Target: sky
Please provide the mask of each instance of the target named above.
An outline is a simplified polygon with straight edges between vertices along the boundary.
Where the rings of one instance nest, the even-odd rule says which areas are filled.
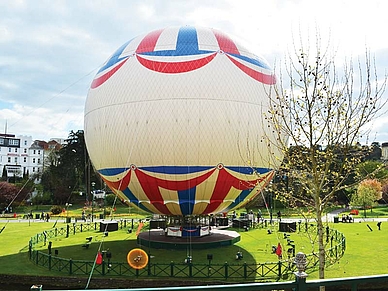
[[[132,38],[163,27],[187,25],[209,27],[220,30],[250,49],[254,53],[264,57],[270,65],[281,61],[293,49],[293,41],[305,33],[319,34],[330,40],[329,44],[337,52],[336,58],[342,61],[350,57],[356,59],[368,50],[375,59],[379,77],[383,78],[388,71],[388,39],[386,31],[388,27],[388,1],[382,0],[354,1],[328,0],[211,0],[34,0],[0,0],[0,131],[11,134],[32,136],[34,140],[49,140],[53,138],[66,138],[71,130],[83,129],[84,104],[92,81],[99,68],[116,49]],[[381,114],[371,125],[371,142],[388,142],[388,114]],[[388,99],[388,90],[383,97]]]

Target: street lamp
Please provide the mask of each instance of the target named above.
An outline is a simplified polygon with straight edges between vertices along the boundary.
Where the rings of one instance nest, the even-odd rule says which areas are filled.
[[[70,223],[69,219],[69,215],[68,211],[70,206],[72,206],[72,204],[68,203],[66,203],[66,223]]]
[[[93,182],[91,183],[92,189],[92,216],[91,220],[93,223],[94,219],[93,217],[94,215],[94,201],[95,197],[94,194],[95,194],[94,192],[95,182]]]

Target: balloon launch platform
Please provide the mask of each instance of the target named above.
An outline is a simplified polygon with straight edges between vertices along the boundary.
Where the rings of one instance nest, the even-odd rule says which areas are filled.
[[[144,246],[148,246],[153,248],[166,249],[185,249],[189,247],[193,249],[198,249],[215,248],[223,246],[227,246],[232,245],[240,241],[240,235],[235,231],[226,230],[222,229],[213,229],[207,235],[201,236],[193,236],[189,235],[185,236],[167,236],[164,229],[155,229],[145,232],[140,233],[137,239],[139,244]]]

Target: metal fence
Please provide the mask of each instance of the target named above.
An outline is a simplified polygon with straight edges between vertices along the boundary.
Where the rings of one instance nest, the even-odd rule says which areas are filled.
[[[151,259],[146,268],[139,270],[132,269],[127,263],[103,261],[103,264],[94,266],[94,274],[104,276],[138,277],[177,278],[214,279],[223,279],[239,280],[244,279],[250,281],[286,280],[294,276],[296,269],[291,256],[287,259],[273,262],[251,264],[243,263],[206,264],[192,263],[153,263]],[[71,275],[89,275],[94,265],[94,261],[76,260],[61,258],[56,255],[49,254],[34,249],[34,245],[40,242],[45,242],[52,238],[60,236],[68,237],[81,232],[94,231],[97,229],[97,223],[85,223],[79,224],[76,223],[72,224],[68,224],[64,227],[50,229],[31,237],[29,245],[29,258],[37,265],[47,268],[47,269],[65,273]],[[327,228],[325,233],[327,245],[329,246],[326,250],[326,264],[331,265],[340,259],[344,254],[346,247],[346,241],[344,235],[340,232],[336,230]],[[310,271],[316,269],[319,263],[318,254],[317,253],[306,254],[308,263],[305,269]],[[317,231],[316,226],[310,223],[306,230],[313,233]],[[126,227],[127,221],[122,220],[118,222],[120,228]]]

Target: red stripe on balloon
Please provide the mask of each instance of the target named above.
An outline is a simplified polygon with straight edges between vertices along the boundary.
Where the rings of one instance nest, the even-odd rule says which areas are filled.
[[[237,61],[228,55],[227,55],[230,60],[240,69],[245,73],[254,79],[260,82],[268,85],[272,85],[276,84],[276,79],[275,75],[269,75],[259,72],[248,67]]]
[[[131,172],[133,171],[128,171],[128,173],[119,181],[115,181],[115,182],[107,180],[104,176],[101,175],[102,178],[109,188],[114,189],[121,190],[121,191],[125,190],[128,186],[130,182],[131,176]]]
[[[176,191],[180,191],[189,189],[195,187],[199,184],[203,182],[211,176],[215,170],[214,169],[204,174],[194,178],[187,180],[182,181],[166,180],[158,178],[153,177],[138,169],[136,169],[135,173],[142,188],[145,193],[150,201],[151,204],[155,206],[161,213],[166,214],[170,212],[164,203],[164,200],[161,194],[159,189],[162,188],[169,190]]]
[[[122,65],[129,59],[127,58],[118,65],[111,70],[106,73],[103,75],[99,77],[94,79],[91,85],[92,90],[93,89],[98,87],[108,80],[115,72],[119,70]]]
[[[145,67],[153,71],[165,73],[169,73],[173,74],[176,73],[180,73],[192,71],[202,67],[212,61],[216,55],[216,52],[207,57],[195,60],[179,62],[164,62],[149,60],[142,57],[138,55],[136,56],[139,62]]]
[[[160,35],[164,29],[160,29],[152,32],[146,35],[142,40],[138,46],[136,50],[136,54],[137,53],[151,52],[154,51],[155,47]]]
[[[261,182],[265,178],[261,177],[250,181],[244,181],[237,178],[232,175],[227,171],[223,168],[219,172],[215,187],[214,186],[213,194],[210,200],[209,204],[203,213],[211,213],[215,211],[224,200],[227,195],[232,187],[233,187],[239,190],[246,190],[255,187],[257,183]]]
[[[240,55],[240,53],[236,45],[232,39],[231,39],[226,35],[218,31],[214,30],[213,31],[219,46],[221,50],[227,53],[233,54]]]

